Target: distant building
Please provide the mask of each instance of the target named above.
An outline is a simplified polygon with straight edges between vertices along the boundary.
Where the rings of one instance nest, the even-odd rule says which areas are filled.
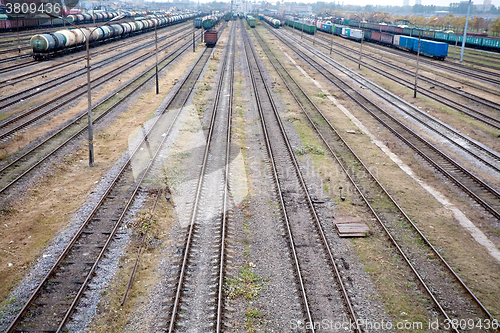
[[[422,0],[415,0],[415,5],[422,5]]]
[[[293,5],[281,4],[280,9],[281,12],[292,13],[292,12],[305,14],[307,15],[311,15],[312,13],[312,6],[303,6]]]
[[[482,5],[475,5],[476,10],[479,12],[485,12],[490,11],[493,5],[491,0],[484,0]]]
[[[403,0],[403,6],[409,6],[409,0]]]

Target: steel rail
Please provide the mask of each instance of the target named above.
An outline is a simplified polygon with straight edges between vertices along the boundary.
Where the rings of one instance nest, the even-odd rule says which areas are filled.
[[[500,80],[496,80],[494,77],[499,74],[494,72],[478,69],[473,70],[466,67],[462,65],[456,64],[453,66],[446,64],[438,63],[438,62],[420,58],[420,62],[424,63],[432,67],[438,67],[438,68],[452,71],[456,71],[457,73],[465,75],[468,77],[473,77],[476,79],[482,80],[492,84],[498,85],[500,84]],[[394,55],[400,58],[413,58],[417,57],[405,51],[404,54],[400,54],[391,49],[382,47],[372,44],[369,46],[381,51]],[[336,45],[346,48],[346,46],[341,44]],[[454,67],[463,67],[461,68],[452,68]],[[485,74],[486,76],[480,75]]]
[[[208,162],[209,151],[211,146],[214,127],[220,97],[222,89],[222,84],[224,80],[221,78],[218,82],[216,93],[212,110],[212,113],[209,125],[209,131],[207,137],[199,176],[196,188],[196,193],[194,198],[186,244],[177,284],[176,293],[171,314],[168,333],[173,333],[175,326],[177,314],[181,296],[181,289],[182,289],[187,268],[188,260],[192,243],[195,222],[198,212],[198,207],[201,195],[202,187]],[[219,308],[217,310],[217,327],[219,327],[219,315],[220,317]],[[225,68],[227,58],[227,54],[225,55],[222,69]],[[228,167],[228,161],[226,161],[225,166],[226,170]],[[221,252],[221,259],[223,260],[224,254]],[[222,260],[220,264],[222,268],[223,264]],[[227,147],[230,142],[226,142]],[[220,73],[223,75],[224,71]],[[222,228],[221,231],[223,233]]]
[[[359,92],[352,88],[323,66],[312,64],[316,61],[302,54],[294,46],[293,51],[331,82],[376,119],[432,165],[444,175],[452,181],[496,218],[500,220],[500,213],[474,191],[470,189],[449,172],[447,171],[433,159],[413,144],[400,133],[375,114],[375,112],[359,101],[355,94],[363,99],[386,118],[394,123],[406,133],[419,142],[423,147],[428,149],[437,156],[433,158],[440,158],[454,168],[454,169],[491,195],[497,200],[500,200],[500,193],[468,171],[443,152],[422,138],[420,136],[380,107],[375,104]],[[324,73],[327,72],[338,80],[335,81]],[[321,70],[318,66],[322,66]]]
[[[38,286],[16,317],[7,330],[7,333],[12,333],[21,319],[43,287],[69,252],[100,207],[129,165],[135,155],[140,149],[141,145],[145,142],[161,117],[157,117],[145,135],[124,164],[121,168],[117,175],[109,185],[107,189],[98,202],[94,207],[85,221],[78,230],[49,272],[48,272],[43,280]],[[94,272],[96,267],[106,248],[111,240],[112,236],[110,235],[96,262],[94,264],[85,281],[71,305],[57,331],[60,332],[82,294],[84,287],[88,283]],[[162,139],[154,156],[148,165],[146,171],[149,169],[169,134],[178,117],[182,110],[180,107]],[[147,172],[143,172],[140,183],[138,182],[133,194],[128,201],[126,207],[120,217],[120,222],[125,215],[141,184],[143,179]],[[184,83],[188,81],[189,76],[188,74],[178,86],[166,107],[165,110],[172,104]],[[120,223],[117,222],[111,234],[115,233]],[[206,51],[199,56],[196,63],[198,63]],[[188,100],[186,96],[184,103]],[[195,65],[192,70],[197,66]]]
[[[60,85],[60,84],[77,78],[81,75],[86,74],[84,67],[69,74],[64,74],[34,86],[27,88],[4,97],[0,98],[0,108],[4,108],[20,101],[26,101],[26,99]],[[125,51],[112,58],[108,58],[93,64],[91,68],[91,72],[97,69],[108,65],[116,61],[124,58],[154,45],[154,41],[149,41],[139,47],[133,48]],[[157,40],[160,42],[177,35],[184,28],[181,28],[166,36],[163,36]],[[189,35],[193,31],[191,31],[179,37],[179,40]],[[33,93],[14,99],[14,98],[30,92],[31,91]],[[159,51],[165,49],[164,45]],[[58,82],[52,85],[50,84],[54,82]],[[3,121],[0,125],[4,125]],[[6,101],[11,100],[10,103]],[[53,68],[49,69],[53,71]],[[39,73],[35,74],[39,76]]]
[[[265,124],[263,108],[259,96],[257,86],[254,75],[252,73],[251,66],[249,60],[249,53],[247,50],[247,44],[250,43],[247,39],[248,37],[244,39],[244,46],[243,50],[245,51],[247,66],[249,68],[251,80],[257,106],[262,124],[263,131],[268,155],[272,166],[273,176],[276,186],[278,196],[280,201],[281,209],[287,230],[290,246],[294,261],[296,273],[298,280],[307,318],[312,323],[313,321],[306,294],[304,281],[301,270],[296,249],[293,240],[293,236],[287,212],[285,208],[285,204],[279,180],[277,168],[272,151],[268,132]],[[315,328],[310,328],[313,333]]]
[[[445,83],[443,83],[420,74],[418,79],[440,87],[444,89],[468,99],[472,100],[497,110],[500,110],[500,105],[489,100],[473,94],[458,90],[455,88]],[[398,67],[397,65],[393,65],[387,62],[384,62],[369,54],[364,53],[363,57],[374,61],[396,70],[401,71],[406,74],[410,76],[415,76],[414,72],[409,71],[403,67]],[[343,56],[347,56],[350,60],[356,63],[359,63],[359,59],[349,55],[343,52],[336,49],[332,49],[332,51],[338,54]],[[482,87],[470,87],[482,90],[487,92],[491,94],[500,95],[500,94]],[[348,51],[359,55],[359,51],[351,48],[345,47]],[[366,66],[370,66],[373,71],[376,67],[365,62],[361,62]],[[321,43],[323,47],[328,49],[329,45]],[[321,38],[325,43],[328,43],[327,39]],[[401,81],[405,82],[409,82],[408,81],[401,79]],[[397,76],[391,74],[392,78]],[[312,38],[308,37],[306,38],[310,40]],[[376,72],[382,72],[380,69]],[[491,75],[495,75],[492,72]],[[426,91],[430,91],[427,88]]]
[[[226,163],[224,178],[223,209],[221,232],[221,246],[220,253],[219,286],[218,291],[217,314],[216,333],[220,333],[222,329],[222,314],[223,306],[222,302],[223,298],[224,272],[224,258],[226,250],[226,226],[228,201],[229,175],[230,148],[231,140],[232,123],[233,103],[234,70],[235,50],[235,31],[236,24],[232,24],[233,31],[230,35],[232,39],[232,47],[230,51],[233,57],[229,75],[229,89],[228,108],[226,148],[225,157]]]
[[[46,160],[74,139],[87,130],[87,126],[85,126],[66,140],[47,155],[41,158],[33,165],[1,189],[0,190],[0,194],[4,193],[9,188],[21,179],[27,174]],[[43,145],[52,140],[77,122],[86,117],[87,115],[86,111],[81,113],[75,121],[65,126],[16,159],[0,169],[0,174],[4,172],[7,169],[14,166],[29,154],[31,154]],[[123,91],[133,84],[144,75],[153,70],[154,69],[154,65],[144,71],[135,79],[131,81],[121,88],[103,100],[93,107],[93,111],[105,103],[119,93]],[[189,41],[172,52],[159,62],[161,63],[177,52],[180,52],[166,63],[162,65],[159,69],[161,71],[173,61],[179,57],[187,48],[191,46],[191,41]],[[129,96],[128,94],[115,103],[96,118],[94,119],[93,123],[100,120]],[[153,78],[155,74],[151,74],[148,78],[141,83],[135,90],[136,90],[143,86]]]
[[[271,103],[273,112],[280,128],[280,131],[287,147],[288,152],[293,164],[300,183],[303,189],[311,212],[318,230],[324,247],[330,260],[330,263],[334,269],[335,275],[350,315],[355,323],[357,332],[362,332],[358,322],[357,317],[339,271],[329,244],[313,203],[306,184],[299,167],[298,162],[283,125],[276,106],[270,92],[269,88],[265,82],[261,69],[257,61],[256,61],[259,75],[262,79],[268,98]],[[258,57],[254,48],[250,47],[253,53],[255,60]],[[264,115],[261,113],[261,119],[264,128],[265,124]]]
[[[475,147],[496,160],[496,161],[500,162],[500,154],[486,146],[471,139],[459,132],[452,127],[434,118],[391,92],[364,78],[355,72],[340,64],[318,51],[314,50],[307,50],[312,54],[338,69],[339,68],[352,79],[360,84],[383,92],[383,94],[379,94],[379,96],[392,105],[401,110],[424,126],[446,139],[449,140],[449,138],[435,128],[429,125],[429,123],[420,119],[414,115],[398,106],[391,98],[403,104],[431,122],[443,128],[471,145]],[[482,163],[499,172],[500,172],[500,167],[487,161],[486,161],[477,154],[465,149],[464,147],[453,140],[450,140],[454,145],[476,158]]]
[[[339,139],[342,144],[363,168],[363,169],[396,207],[398,211],[406,220],[418,234],[427,245],[440,260],[457,281],[466,291],[486,315],[492,320],[496,320],[475,295],[467,286],[448,263],[431,243],[424,235],[393,197],[379,181],[355,152],[335,128],[323,113],[309,97],[306,93],[276,56],[269,50],[282,70],[287,75],[288,81],[292,82],[312,106],[313,109],[320,115],[322,120],[326,123],[331,131]],[[399,250],[402,248],[392,235],[380,218],[361,189],[337,154],[325,138],[322,133],[313,120],[311,116],[303,106],[299,99],[290,87],[282,73],[276,66],[272,60],[271,62],[274,67],[293,96],[302,109],[304,114],[316,132],[350,181],[369,208],[373,215],[382,226],[390,239],[397,244],[396,248]],[[409,261],[405,259],[408,265],[413,265]],[[420,275],[416,277],[422,282]],[[431,288],[424,287],[429,292]]]
[[[438,94],[429,89],[419,86],[417,92],[442,104],[465,114],[490,126],[496,129],[500,129],[500,121],[498,117],[492,116],[480,111],[477,111],[475,107],[464,104],[447,97]],[[419,80],[425,81],[429,83],[442,88],[467,99],[472,100],[485,106],[500,111],[500,105],[489,100],[472,94],[459,91],[448,85],[421,75],[419,75]],[[413,89],[415,84],[396,75],[383,70],[362,60],[361,64],[367,68],[399,84],[404,87]],[[404,72],[406,75],[414,76],[414,73],[402,68],[380,60],[368,54],[363,54],[364,57],[393,69]],[[355,63],[360,63],[358,58],[356,58],[336,49],[333,49],[334,52],[350,60]],[[328,49],[328,45],[321,43],[317,43]],[[352,50],[352,52],[359,54],[359,51]],[[489,93],[494,93],[489,90],[483,89]],[[310,36],[305,38],[311,40]]]
[[[79,85],[75,88],[66,92],[66,93],[59,95],[55,98],[33,108],[19,115],[0,123],[0,129],[14,123],[19,120],[31,115],[49,105],[58,102],[58,104],[50,109],[42,112],[41,113],[5,132],[0,134],[0,140],[5,138],[17,132],[47,115],[57,110],[63,106],[71,102],[74,102],[74,99],[80,97],[88,92],[84,89],[87,83]],[[145,53],[130,61],[124,66],[118,67],[91,80],[93,84],[93,89],[116,77],[131,68],[138,65],[154,56],[155,54]],[[169,42],[161,47],[159,51],[166,49],[179,41],[186,36],[190,35],[192,32],[188,32],[178,38],[177,40]],[[62,101],[60,100],[66,96],[70,96],[72,97]],[[78,93],[74,96],[71,96],[74,93]],[[103,65],[99,65],[100,68]]]
[[[144,40],[147,35],[153,31],[151,31],[144,34],[134,36],[121,41],[115,42],[119,45],[111,45],[108,49],[104,50],[95,50],[95,52],[91,53],[91,56],[95,56],[100,54],[104,54],[128,45],[129,45],[138,40]],[[17,64],[6,67],[0,68],[0,73],[16,70],[33,65],[40,64],[42,63],[40,61],[32,60],[34,61],[26,62],[21,64]],[[69,61],[72,63],[74,63],[86,58],[86,55],[81,55]],[[80,45],[82,46],[75,47],[74,52],[79,52],[85,49],[85,45]],[[14,80],[12,79],[8,80],[0,81],[0,87],[8,85],[13,83],[6,83],[6,81]],[[172,25],[166,26],[163,28],[172,27],[178,27],[180,23],[185,23],[180,21],[179,23]],[[62,64],[48,67],[48,69],[52,69],[57,66],[65,67],[66,63]],[[35,70],[37,76],[39,73],[36,68]],[[98,45],[103,45],[107,43],[102,43]],[[189,24],[184,25],[188,26]],[[23,77],[24,75],[19,76]]]

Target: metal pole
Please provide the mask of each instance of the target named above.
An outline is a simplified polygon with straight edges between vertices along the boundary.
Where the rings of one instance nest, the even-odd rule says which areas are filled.
[[[90,69],[90,62],[89,43],[90,35],[93,33],[91,32],[86,38],[86,42],[87,64],[87,83],[88,105],[88,129],[89,151],[89,166],[92,167],[94,166],[94,158],[93,139],[93,135],[92,112],[91,92]]]
[[[300,23],[302,24],[302,28],[301,39],[303,38],[304,26],[304,22]]]
[[[464,31],[462,45],[461,49],[460,62],[464,61],[463,60],[463,55],[465,46],[467,30],[468,26],[469,14],[470,14],[471,0],[469,0],[468,8],[467,13],[466,21]]]
[[[16,18],[17,34],[17,45],[19,55],[21,51],[20,47],[20,43],[19,28],[19,21],[18,14],[16,14]]]
[[[418,42],[417,57],[416,70],[415,77],[414,94],[414,98],[416,98],[417,94],[417,82],[418,76],[419,60],[420,48],[421,34],[421,30],[419,30],[419,37]]]
[[[157,39],[157,35],[156,20],[155,23],[155,48],[156,66],[156,94],[159,94],[159,89],[158,72],[158,56]]]
[[[93,137],[92,109],[91,95],[90,66],[90,54],[89,50],[90,46],[90,38],[92,34],[98,27],[97,27],[91,31],[90,30],[88,35],[79,27],[69,22],[66,22],[69,24],[80,30],[85,37],[86,48],[87,70],[87,84],[88,106],[88,128],[89,150],[89,166],[92,167],[94,166],[94,160]],[[123,17],[121,16],[114,18],[100,26],[102,26],[114,21],[122,19]],[[61,19],[65,22],[65,17],[47,14],[52,17]]]
[[[456,54],[458,41],[458,29],[457,27],[456,35],[456,39],[454,51],[454,55],[453,60],[457,59],[456,58]]]
[[[195,52],[195,32],[193,32],[193,52]]]
[[[333,43],[334,35],[334,31],[335,27],[332,23],[332,37],[331,41],[330,56],[332,53]]]
[[[361,29],[362,33],[360,44],[360,55],[358,65],[358,69],[360,69],[362,56],[362,48],[364,36],[364,31],[362,30]]]

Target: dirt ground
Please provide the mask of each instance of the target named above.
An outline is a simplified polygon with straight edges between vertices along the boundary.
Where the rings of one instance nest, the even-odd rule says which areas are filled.
[[[4,300],[7,293],[25,273],[37,257],[41,255],[40,250],[49,243],[55,233],[61,230],[85,200],[101,177],[128,148],[128,139],[131,132],[150,118],[153,112],[170,91],[174,84],[183,74],[198,53],[188,52],[183,59],[172,66],[162,75],[160,83],[161,88],[159,96],[155,94],[155,89],[151,88],[142,92],[141,96],[129,102],[127,111],[119,115],[114,122],[105,128],[97,128],[94,141],[95,155],[95,164],[93,168],[88,167],[88,150],[84,142],[66,155],[62,161],[52,164],[54,170],[49,176],[41,176],[38,181],[33,184],[24,197],[2,209],[2,222],[0,246],[4,254],[0,260],[0,279],[7,282],[0,285],[0,294]]]

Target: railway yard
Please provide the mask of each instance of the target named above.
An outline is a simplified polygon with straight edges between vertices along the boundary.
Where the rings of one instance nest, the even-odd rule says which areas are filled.
[[[372,43],[361,43],[319,31],[312,35],[270,21],[271,25],[255,17],[252,29],[246,19],[219,20],[215,47],[206,47],[202,30],[194,27],[192,18],[157,30],[157,53],[153,30],[90,48],[94,165],[89,167],[86,50],[38,61],[31,58],[30,31],[17,34],[0,33],[0,219],[0,332],[383,332],[478,332],[499,330],[500,307],[500,54],[466,48],[463,63],[453,59],[456,51],[451,45],[446,60],[440,61]]]

